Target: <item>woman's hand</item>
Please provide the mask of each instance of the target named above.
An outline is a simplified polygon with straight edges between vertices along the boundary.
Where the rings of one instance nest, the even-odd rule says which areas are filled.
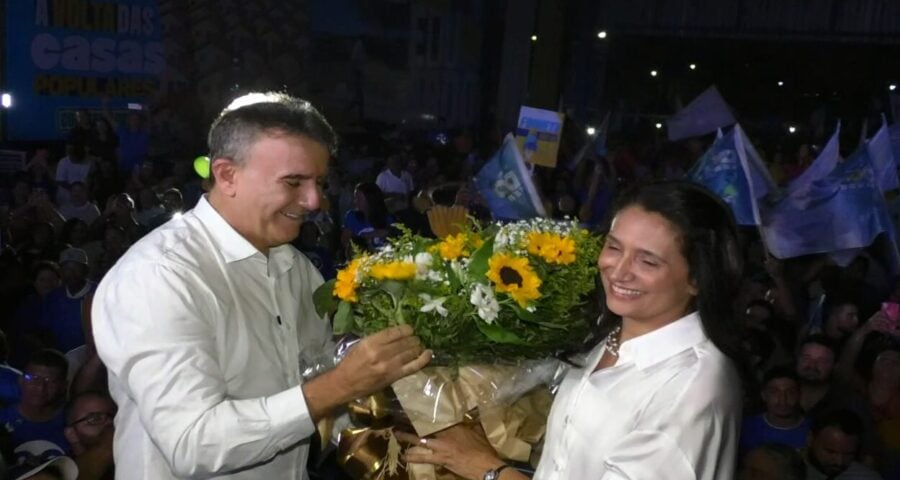
[[[408,451],[405,455],[405,460],[409,463],[426,463],[443,467],[462,477],[473,480],[481,480],[487,471],[499,467],[504,464],[486,438],[480,426],[472,427],[461,425],[456,425],[433,435],[428,438],[422,439],[412,434],[397,431],[393,432],[399,440],[408,444],[430,450],[430,454],[421,451]]]

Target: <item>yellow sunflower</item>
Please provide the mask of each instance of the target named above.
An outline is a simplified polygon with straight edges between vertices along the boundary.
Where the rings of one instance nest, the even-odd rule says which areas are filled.
[[[377,280],[408,280],[414,278],[417,270],[415,263],[399,261],[375,264],[370,269],[369,274]]]
[[[489,260],[488,278],[493,282],[497,291],[509,294],[521,307],[525,308],[529,301],[540,297],[539,287],[541,286],[541,280],[534,271],[526,258],[517,257],[502,253],[498,253],[492,256]]]
[[[471,254],[473,250],[479,248],[484,242],[479,236],[472,234],[460,233],[453,235],[449,235],[442,241],[436,245],[436,249],[444,260],[455,260],[461,257],[467,257]]]
[[[333,294],[342,300],[353,303],[358,301],[357,291],[358,283],[358,275],[359,267],[362,262],[363,258],[361,257],[353,260],[347,267],[338,271],[335,284],[333,290]]]
[[[527,251],[531,254],[540,257],[548,263],[553,263],[563,265],[569,264],[575,262],[575,244],[574,240],[568,237],[548,233],[532,232],[526,237],[527,243]]]
[[[438,250],[442,258],[446,260],[454,260],[462,256],[469,255],[465,248],[466,246],[466,236],[463,232],[459,234],[449,235],[439,244]]]

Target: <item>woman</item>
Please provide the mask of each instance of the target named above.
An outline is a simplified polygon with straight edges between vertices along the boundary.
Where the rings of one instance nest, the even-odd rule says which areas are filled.
[[[734,317],[731,307],[743,271],[736,227],[729,208],[704,188],[684,182],[664,182],[626,192],[617,205],[606,242],[598,260],[604,295],[600,325],[610,333],[588,353],[584,367],[571,370],[561,385],[550,413],[544,448],[534,479],[729,479],[733,478],[741,408],[741,383],[733,363],[725,353],[735,351],[728,339]],[[526,477],[503,464],[480,434],[456,426],[425,440],[403,436],[405,441],[417,441],[433,453],[408,452],[407,461],[441,465],[468,478],[512,480]]]
[[[352,240],[363,244],[364,249],[372,250],[383,245],[389,233],[389,228],[394,219],[388,214],[383,195],[376,183],[364,182],[357,185],[354,194],[354,209],[347,212],[344,218],[342,238],[342,244],[349,256],[349,246]]]

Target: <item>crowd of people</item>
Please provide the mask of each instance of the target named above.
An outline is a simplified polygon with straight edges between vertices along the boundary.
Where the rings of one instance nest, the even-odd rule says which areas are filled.
[[[113,421],[118,407],[109,394],[106,369],[94,344],[91,307],[97,285],[131,245],[155,229],[201,204],[210,184],[193,172],[193,154],[178,158],[151,158],[151,130],[139,113],[131,113],[123,126],[107,113],[97,116],[82,110],[60,153],[50,146],[32,151],[23,170],[0,181],[0,308],[4,335],[0,337],[0,449],[11,479],[51,473],[63,479],[113,478]],[[742,381],[733,382],[731,394],[743,399],[743,409],[735,462],[740,479],[857,479],[900,478],[900,283],[875,251],[863,251],[848,267],[837,266],[825,255],[784,260],[769,256],[754,229],[741,230],[740,254],[745,267],[733,303],[735,332],[741,340],[732,352]],[[471,181],[498,142],[459,131],[447,142],[435,142],[431,136],[398,138],[388,144],[364,139],[343,141],[328,165],[320,208],[309,213],[292,244],[309,259],[324,279],[331,279],[356,249],[375,250],[400,231],[397,225],[433,237],[427,212],[436,206],[461,206],[477,219],[491,219],[491,213]],[[611,138],[607,152],[592,152],[580,162],[571,162],[575,152],[563,148],[557,168],[537,168],[534,177],[549,216],[575,219],[590,229],[606,232],[615,196],[628,186],[650,180],[680,178],[705,149],[702,141],[666,145],[654,137],[627,141]],[[782,182],[800,173],[810,160],[810,146],[798,147],[796,163],[776,160],[772,170]]]

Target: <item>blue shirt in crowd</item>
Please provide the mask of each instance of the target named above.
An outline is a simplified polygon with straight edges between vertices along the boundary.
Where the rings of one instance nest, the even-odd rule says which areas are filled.
[[[805,417],[797,426],[790,428],[779,428],[771,425],[765,418],[763,413],[744,420],[741,433],[739,449],[740,456],[766,443],[778,443],[797,448],[803,448],[807,442],[807,437],[810,430],[810,421]]]
[[[85,340],[82,322],[82,305],[85,296],[96,288],[96,284],[89,281],[84,290],[73,296],[69,295],[65,286],[61,286],[55,289],[48,294],[44,303],[44,310],[39,323],[40,328],[45,330],[52,334],[54,338],[55,348],[65,353],[85,344]]]
[[[21,392],[19,384],[19,380],[22,373],[18,370],[5,364],[0,364],[0,405],[7,406],[18,403],[21,397]]]
[[[60,409],[59,413],[50,420],[45,422],[35,422],[28,420],[20,414],[17,403],[0,410],[0,424],[9,432],[14,448],[24,443],[36,440],[44,440],[58,446],[62,451],[70,452],[70,446],[64,435],[65,423],[64,409]]]

